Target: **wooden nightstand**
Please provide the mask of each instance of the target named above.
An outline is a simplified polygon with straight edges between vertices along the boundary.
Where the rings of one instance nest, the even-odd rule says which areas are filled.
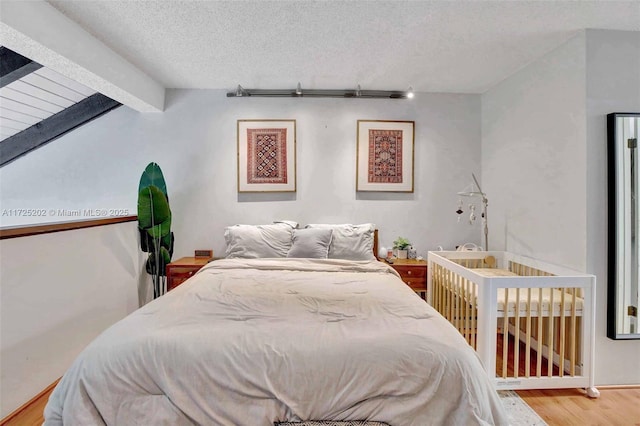
[[[183,257],[166,265],[167,285],[167,292],[178,286],[192,276],[210,261],[211,259],[199,257]]]
[[[426,299],[427,285],[427,260],[405,259],[393,259],[393,264],[389,265],[394,268],[400,275],[402,280],[416,292],[420,294],[422,298]]]

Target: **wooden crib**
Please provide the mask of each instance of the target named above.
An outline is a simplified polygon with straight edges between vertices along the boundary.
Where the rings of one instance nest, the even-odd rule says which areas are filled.
[[[595,330],[594,325],[595,303],[595,276],[580,273],[525,257],[506,252],[441,251],[428,253],[428,302],[456,327],[478,354],[489,374],[494,375],[497,389],[585,388],[588,396],[596,398],[600,394],[594,385]]]

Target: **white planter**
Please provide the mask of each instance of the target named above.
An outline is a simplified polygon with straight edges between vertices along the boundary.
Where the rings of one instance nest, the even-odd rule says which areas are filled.
[[[399,259],[407,259],[407,255],[408,251],[406,250],[397,250],[397,252],[396,257]]]

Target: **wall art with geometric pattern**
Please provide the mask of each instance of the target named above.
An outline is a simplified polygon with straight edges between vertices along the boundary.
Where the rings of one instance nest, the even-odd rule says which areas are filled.
[[[356,191],[413,192],[414,156],[414,135],[415,121],[369,120],[357,120],[357,134]]]
[[[238,120],[237,124],[238,140],[238,192],[296,192],[296,120],[265,119],[264,120]]]

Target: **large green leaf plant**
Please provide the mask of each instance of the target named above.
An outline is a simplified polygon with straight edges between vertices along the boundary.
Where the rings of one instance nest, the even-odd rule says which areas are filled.
[[[170,263],[173,252],[174,240],[174,235],[171,231],[171,223],[172,217],[164,177],[158,164],[151,162],[146,168],[141,177],[138,190],[138,226],[140,234],[141,249],[149,254],[146,264],[146,270],[152,277],[155,299],[166,292],[166,265]]]

